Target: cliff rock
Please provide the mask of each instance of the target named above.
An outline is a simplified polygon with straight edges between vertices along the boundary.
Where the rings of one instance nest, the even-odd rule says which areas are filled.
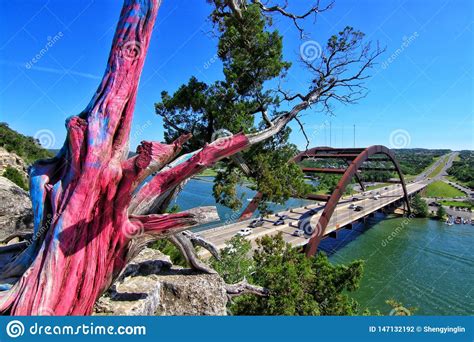
[[[27,192],[22,189],[8,179],[0,176],[0,241],[12,234],[19,232],[27,232],[32,230],[33,224],[32,206]]]
[[[168,316],[181,315],[226,315],[227,294],[224,281],[219,275],[198,273],[194,271],[173,266],[169,257],[156,250],[147,248],[140,253],[127,267],[124,272],[111,288],[97,301],[95,314],[124,315],[164,315]]]

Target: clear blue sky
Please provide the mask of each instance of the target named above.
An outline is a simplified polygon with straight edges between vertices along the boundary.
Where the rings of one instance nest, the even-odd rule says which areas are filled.
[[[371,93],[357,105],[336,107],[334,118],[308,111],[304,117],[305,126],[311,138],[311,146],[329,145],[329,120],[332,128],[332,146],[353,146],[352,125],[356,124],[356,146],[379,144],[391,146],[462,149],[474,149],[473,74],[473,0],[418,0],[404,1],[336,0],[335,9],[319,16],[315,24],[312,19],[305,25],[311,39],[323,44],[330,35],[349,25],[361,30],[372,40],[378,40],[387,50],[372,73],[373,77],[367,85]],[[98,85],[104,70],[121,4],[118,0],[24,1],[0,1],[0,119],[24,134],[35,135],[47,128],[54,134],[54,148],[60,148],[65,136],[64,122],[66,117],[78,113],[85,107]],[[211,63],[216,51],[216,39],[209,34],[211,27],[207,19],[211,7],[203,0],[163,0],[155,28],[140,85],[131,140],[132,149],[142,140],[161,140],[163,136],[162,122],[154,113],[154,103],[158,101],[162,90],[173,91],[193,75],[204,81],[210,82],[221,77],[220,62]],[[275,24],[284,35],[284,53],[287,60],[294,62],[286,87],[294,91],[306,91],[310,76],[298,62],[300,42],[297,32],[288,20],[278,19]],[[290,0],[291,10],[301,12],[309,1]],[[292,139],[301,149],[306,144],[295,126]],[[390,62],[389,57],[410,37],[412,42]],[[32,60],[49,42],[51,46],[39,59]]]

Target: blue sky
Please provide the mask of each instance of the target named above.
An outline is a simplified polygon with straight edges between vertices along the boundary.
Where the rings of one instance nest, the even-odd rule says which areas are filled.
[[[330,117],[310,110],[302,117],[312,145],[353,146],[353,125],[356,125],[356,146],[382,144],[391,147],[416,147],[462,149],[474,149],[473,75],[473,4],[471,0],[352,1],[337,0],[334,9],[319,16],[315,24],[311,18],[305,25],[309,38],[323,45],[330,35],[349,25],[365,32],[370,40],[378,41],[386,49],[367,84],[370,94],[356,105],[335,107],[335,117]],[[60,148],[65,138],[64,122],[67,117],[78,113],[85,107],[98,85],[104,70],[115,27],[121,7],[121,1],[112,0],[30,1],[0,1],[0,119],[22,133],[39,137],[47,132],[46,147]],[[154,103],[158,101],[162,90],[174,91],[194,75],[207,83],[222,78],[220,62],[213,62],[217,40],[210,35],[211,27],[207,17],[211,9],[204,0],[164,0],[158,16],[140,85],[131,137],[132,149],[142,140],[161,140],[163,136],[162,122],[154,113]],[[285,87],[295,92],[305,92],[311,77],[298,61],[301,42],[298,33],[287,19],[275,20],[275,26],[284,36],[284,54],[286,59],[293,62]],[[309,2],[290,0],[290,10],[302,12]],[[295,125],[292,140],[302,149],[306,144]],[[407,39],[411,42],[400,52],[396,53]],[[40,53],[50,42],[47,52]]]

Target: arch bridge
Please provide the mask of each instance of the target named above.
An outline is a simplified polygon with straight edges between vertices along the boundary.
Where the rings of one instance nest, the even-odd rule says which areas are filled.
[[[305,252],[307,256],[311,256],[315,254],[321,240],[326,234],[326,229],[333,214],[341,198],[345,193],[348,186],[353,178],[358,182],[362,190],[365,191],[365,187],[361,173],[365,171],[394,172],[398,175],[398,179],[387,181],[388,182],[401,184],[403,191],[402,197],[405,203],[407,213],[411,212],[409,201],[409,196],[402,172],[393,152],[387,147],[380,145],[375,145],[365,148],[345,148],[315,147],[302,152],[295,156],[292,161],[301,164],[308,164],[309,160],[318,167],[301,166],[302,171],[307,175],[312,176],[316,174],[340,174],[341,176],[336,186],[330,195],[312,194],[308,194],[305,198],[311,200],[322,201],[326,203],[316,225],[312,224],[312,232],[308,242],[305,247]],[[253,213],[258,207],[262,195],[258,192],[254,198],[247,207],[242,214],[240,220],[245,220],[251,217]],[[332,165],[327,166],[328,163]],[[319,166],[326,164],[326,166]]]
[[[385,146],[379,145],[376,145],[365,148],[344,148],[316,147],[300,153],[292,161],[299,163],[309,159],[314,161],[323,160],[336,160],[340,162],[338,167],[302,167],[302,171],[306,174],[341,174],[338,184],[330,195],[307,194],[306,199],[325,201],[326,204],[309,241],[305,248],[305,253],[310,256],[315,254],[329,222],[339,201],[345,192],[352,179],[355,178],[361,187],[362,191],[366,191],[360,173],[362,171],[373,171],[396,172],[403,190],[403,197],[405,201],[407,210],[410,214],[410,207],[408,194],[402,172],[393,152]],[[380,163],[390,162],[393,167],[380,166]],[[377,164],[375,167],[369,164]]]

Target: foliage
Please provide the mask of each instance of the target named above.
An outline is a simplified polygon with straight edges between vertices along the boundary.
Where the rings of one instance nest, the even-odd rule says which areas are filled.
[[[446,156],[442,158],[437,166],[428,174],[428,178],[433,178],[435,177],[444,169],[445,165],[449,158],[449,156]]]
[[[414,215],[418,217],[427,217],[429,212],[427,203],[425,202],[419,194],[417,194],[411,198],[410,205]]]
[[[408,175],[417,175],[424,171],[428,167],[433,163],[441,156],[450,152],[450,150],[446,150],[442,149],[438,150],[424,149],[417,148],[415,149],[399,149],[395,150],[395,155],[400,165],[403,174]]]
[[[189,266],[188,265],[186,259],[177,247],[167,239],[159,239],[150,244],[150,248],[156,249],[169,256],[173,264],[185,267]],[[176,213],[180,211],[179,205],[175,204],[166,210],[167,213]]]
[[[2,175],[4,177],[10,180],[14,183],[20,187],[25,190],[28,190],[28,185],[22,174],[16,169],[8,165]]]
[[[459,190],[448,184],[442,181],[436,181],[431,183],[425,188],[423,192],[424,196],[429,197],[448,198],[461,197],[465,197],[465,194]]]
[[[461,151],[459,154],[459,161],[454,161],[452,166],[447,170],[447,173],[452,176],[457,180],[461,182],[472,189],[474,189],[474,151]]]
[[[230,284],[239,282],[245,279],[249,279],[255,268],[253,260],[250,256],[251,248],[250,242],[243,237],[239,236],[235,236],[227,242],[226,246],[220,252],[220,260],[213,259],[211,263],[212,268],[216,270],[223,278],[225,282]]]
[[[467,208],[471,210],[474,209],[474,200],[468,200],[466,201],[440,201],[441,204],[447,206],[455,208],[455,207],[462,208]]]
[[[53,157],[53,153],[41,147],[38,140],[37,140],[32,137],[26,136],[19,133],[10,128],[7,123],[0,123],[0,146],[1,146],[11,153],[14,153],[23,158],[25,162],[30,164],[39,159],[49,158]]]
[[[445,218],[447,214],[446,211],[442,205],[440,205],[437,210],[436,217],[437,215],[437,218],[441,220]]]
[[[223,79],[206,83],[193,76],[172,94],[164,90],[161,94],[161,101],[155,104],[155,111],[164,121],[165,141],[170,142],[183,133],[192,133],[193,137],[185,146],[184,152],[195,151],[207,143],[223,135],[236,134],[240,132],[253,133],[273,126],[276,118],[288,113],[281,110],[282,101],[302,101],[307,106],[311,95],[311,101],[317,102],[325,111],[329,110],[329,99],[351,104],[352,95],[361,95],[360,82],[355,82],[365,69],[371,67],[374,56],[370,56],[370,46],[362,44],[363,34],[349,26],[329,39],[325,48],[326,57],[321,56],[322,66],[307,65],[311,75],[315,75],[305,99],[303,95],[290,96],[273,88],[278,80],[284,78],[292,64],[283,59],[283,37],[272,25],[272,17],[262,4],[247,1],[231,2],[219,0],[208,0],[213,8],[210,18],[218,39],[217,54],[222,64]],[[284,203],[289,197],[302,196],[310,191],[298,166],[287,162],[299,152],[294,145],[288,142],[291,129],[287,127],[277,134],[241,153],[237,157],[248,166],[244,167],[234,158],[220,167],[216,176],[213,191],[217,202],[236,210],[243,204],[235,189],[238,184],[250,181],[262,194],[259,210],[267,212],[266,202]],[[352,77],[345,77],[349,70],[354,70],[358,67],[362,69]],[[310,13],[316,13],[317,9],[313,8]],[[269,12],[282,13],[276,10]]]
[[[213,263],[219,265],[216,269],[225,277],[229,278],[228,274],[232,272],[232,280],[238,280],[246,277],[250,283],[262,286],[270,290],[270,297],[261,297],[250,295],[240,297],[235,300],[231,307],[231,311],[237,315],[352,315],[360,313],[357,302],[346,293],[357,289],[362,275],[363,266],[361,261],[353,262],[347,266],[339,265],[332,265],[324,254],[320,253],[315,258],[306,258],[304,254],[285,242],[280,234],[272,237],[266,236],[257,241],[258,247],[251,258],[248,254],[249,243],[242,239],[234,239],[226,254],[226,261]],[[244,267],[238,267],[233,258],[244,261]],[[254,270],[250,275],[249,270]],[[237,277],[237,272],[241,272]]]

